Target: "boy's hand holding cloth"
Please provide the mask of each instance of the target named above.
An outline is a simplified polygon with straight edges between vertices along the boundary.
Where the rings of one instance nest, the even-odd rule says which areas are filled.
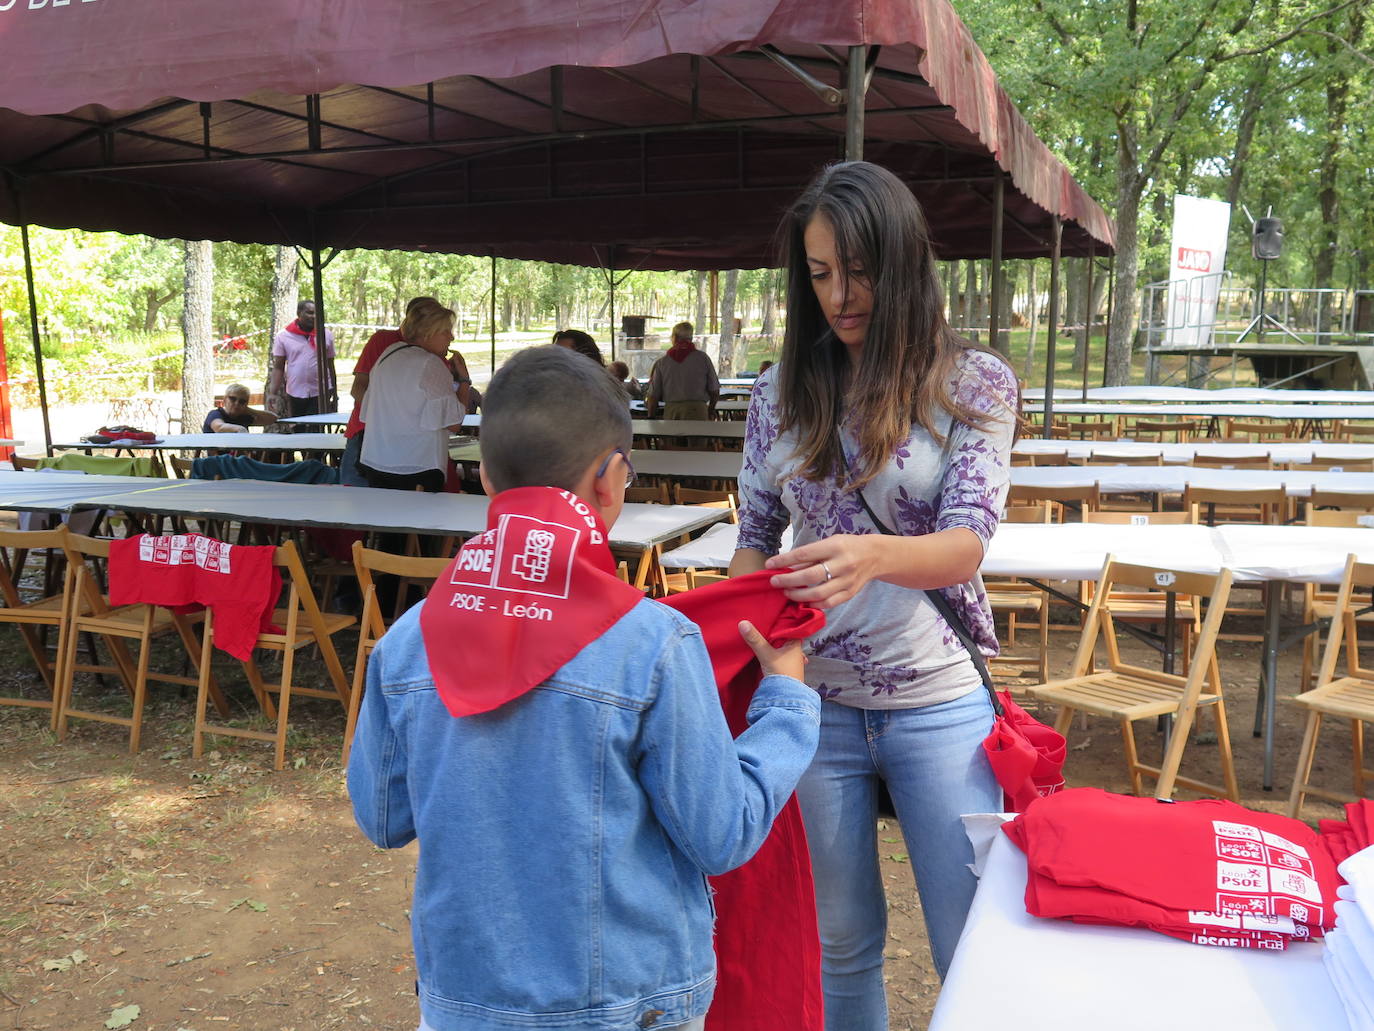
[[[1003,829],[1028,857],[1026,909],[1035,916],[1065,918],[1081,923],[1141,926],[1197,944],[1281,950],[1290,942],[1316,939],[1333,926],[1337,879],[1335,868],[1313,831],[1297,819],[1249,810],[1228,801],[1210,799],[1173,803],[1080,787],[1039,799]]]

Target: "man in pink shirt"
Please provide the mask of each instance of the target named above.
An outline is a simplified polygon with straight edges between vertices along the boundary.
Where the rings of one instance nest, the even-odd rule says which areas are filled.
[[[316,352],[317,340],[315,303],[306,299],[298,305],[297,318],[277,335],[272,346],[273,364],[270,374],[268,395],[279,395],[284,377],[289,417],[297,417],[319,413],[321,396],[332,386],[334,348],[333,335],[326,330],[324,335],[326,352],[325,372],[326,384],[319,383]]]

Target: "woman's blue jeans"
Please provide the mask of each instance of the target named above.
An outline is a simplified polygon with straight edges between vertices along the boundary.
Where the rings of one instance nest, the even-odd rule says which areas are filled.
[[[888,1025],[882,958],[887,934],[886,904],[878,858],[876,812],[879,777],[886,782],[906,842],[937,971],[945,976],[973,897],[977,881],[967,865],[974,859],[959,816],[966,813],[1001,811],[1002,794],[980,744],[991,729],[993,715],[986,691],[981,688],[953,701],[914,709],[864,710],[828,702],[823,705],[820,747],[798,788],[814,873],[823,956],[826,1031],[885,1031]]]

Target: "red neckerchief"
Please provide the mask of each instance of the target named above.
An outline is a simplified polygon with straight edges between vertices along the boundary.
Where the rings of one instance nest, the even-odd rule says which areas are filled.
[[[293,321],[285,327],[286,331],[298,335],[305,337],[311,345],[312,349],[316,348],[316,331],[312,330],[308,333],[299,327],[297,319]]]
[[[547,486],[510,489],[492,499],[488,513],[488,530],[466,542],[424,601],[420,621],[431,673],[442,701],[454,717],[491,711],[541,684],[643,599],[643,593],[618,579],[602,520],[585,502],[569,492]]]
[[[695,349],[694,343],[689,339],[685,341],[675,338],[668,352],[668,356],[678,363],[683,362],[687,356]]]

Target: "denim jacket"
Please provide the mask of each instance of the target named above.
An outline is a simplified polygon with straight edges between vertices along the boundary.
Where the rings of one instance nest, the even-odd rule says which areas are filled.
[[[430,676],[415,606],[397,622],[375,649],[367,668],[367,685],[348,770],[348,783],[359,827],[378,846],[393,848],[420,839],[411,922],[422,1017],[436,1031],[508,1031],[513,1028],[618,1031],[671,1026],[704,1015],[714,990],[713,909],[705,877],[742,865],[757,850],[814,754],[819,734],[819,697],[799,681],[776,675],[763,678],[749,710],[750,729],[731,740],[699,629],[666,605],[642,601],[542,685],[491,712],[455,719],[443,707]]]

